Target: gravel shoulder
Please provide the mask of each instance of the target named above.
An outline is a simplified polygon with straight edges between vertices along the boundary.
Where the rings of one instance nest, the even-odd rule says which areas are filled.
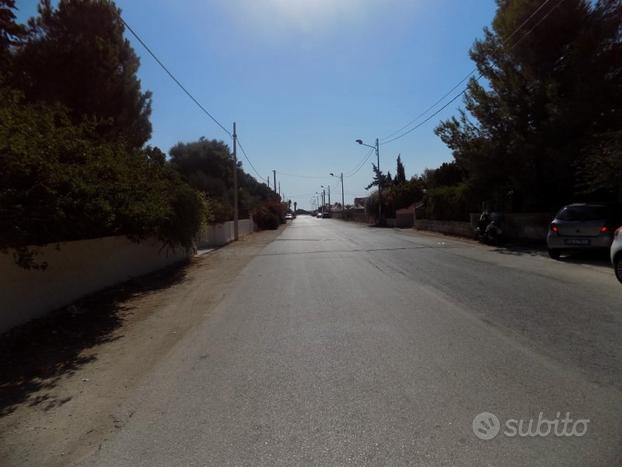
[[[88,297],[69,307],[0,337],[0,348],[4,357],[0,366],[0,466],[32,465],[65,465],[97,449],[101,442],[123,427],[133,414],[119,412],[124,401],[155,364],[171,351],[184,336],[209,316],[211,310],[230,293],[236,278],[250,261],[283,232],[284,226],[278,230],[259,232],[208,254],[194,257],[188,264],[173,267]]]

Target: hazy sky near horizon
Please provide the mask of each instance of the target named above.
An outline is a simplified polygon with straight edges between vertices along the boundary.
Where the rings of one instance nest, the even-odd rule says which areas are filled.
[[[495,0],[178,0],[117,0],[126,21],[206,108],[228,128],[235,119],[242,144],[264,181],[276,169],[282,192],[302,207],[309,207],[312,196],[330,183],[333,201],[340,201],[340,183],[327,174],[352,173],[368,152],[353,141],[360,137],[371,145],[376,137],[382,138],[406,124],[449,90],[474,67],[467,54],[474,40],[482,36],[482,28],[489,25],[495,13]],[[141,59],[140,77],[143,88],[153,91],[152,142],[167,152],[175,143],[195,140],[202,136],[230,142],[229,137],[191,102],[128,32],[127,36]],[[440,120],[455,114],[462,102],[458,100],[422,127],[399,140],[381,147],[381,167],[395,173],[395,158],[401,153],[408,177],[451,160],[451,153],[432,131]],[[345,178],[346,204],[355,196],[363,196],[372,176],[371,159],[355,175]],[[17,0],[20,21],[36,13],[37,0]],[[245,170],[256,176],[244,157],[240,154]]]

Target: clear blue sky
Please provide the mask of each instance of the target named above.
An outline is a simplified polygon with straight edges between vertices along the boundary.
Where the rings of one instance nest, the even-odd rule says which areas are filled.
[[[408,122],[449,90],[473,68],[467,50],[493,18],[495,7],[494,0],[183,0],[117,0],[125,18],[204,106],[228,127],[235,119],[244,148],[264,179],[276,168],[283,193],[302,207],[309,207],[311,198],[321,185],[331,184],[334,201],[340,191],[337,180],[327,176],[329,172],[351,172],[368,151],[353,141],[360,137],[371,144]],[[141,59],[140,77],[144,88],[153,91],[152,143],[167,151],[178,141],[192,141],[202,136],[226,140],[228,136],[199,111],[130,35],[128,36]],[[395,173],[395,157],[401,152],[408,176],[451,159],[451,153],[432,131],[439,120],[455,113],[459,100],[427,124],[399,141],[381,147],[381,167]],[[355,175],[345,179],[346,203],[364,194],[372,175],[370,162]],[[20,20],[35,14],[37,0],[17,0]],[[292,177],[284,173],[317,176],[326,178]],[[245,170],[254,173],[243,158]]]

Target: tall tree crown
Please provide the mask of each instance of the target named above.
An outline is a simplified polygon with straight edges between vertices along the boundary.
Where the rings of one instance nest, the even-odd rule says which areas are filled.
[[[102,136],[124,140],[129,147],[142,147],[150,137],[151,92],[141,92],[141,85],[137,75],[139,60],[129,43],[123,36],[124,29],[119,10],[110,0],[60,0],[56,8],[52,7],[50,0],[41,0],[38,10],[39,14],[29,22],[28,39],[17,49],[16,58],[17,73],[14,85],[22,89],[28,101],[57,102],[65,106],[74,120],[78,121],[86,117],[99,119]]]
[[[491,29],[485,29],[483,39],[476,41],[470,53],[483,80],[471,79],[464,98],[465,109],[456,117],[441,123],[435,131],[453,151],[454,158],[473,184],[481,188],[481,196],[491,199],[501,199],[512,193],[516,207],[523,209],[550,209],[572,200],[578,192],[579,176],[578,168],[597,135],[620,128],[622,123],[622,3],[618,0],[601,0],[594,2],[582,0],[567,0],[562,3],[550,2],[531,18],[531,14],[543,3],[539,0],[498,0],[498,8]],[[513,32],[525,22],[520,32]]]

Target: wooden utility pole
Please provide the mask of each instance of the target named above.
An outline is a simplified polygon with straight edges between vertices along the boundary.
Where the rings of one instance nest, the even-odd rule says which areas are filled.
[[[238,241],[239,233],[239,228],[238,224],[239,222],[238,199],[238,176],[237,167],[237,141],[236,124],[237,123],[233,122],[233,166],[234,172],[233,174],[234,190],[234,240]]]

